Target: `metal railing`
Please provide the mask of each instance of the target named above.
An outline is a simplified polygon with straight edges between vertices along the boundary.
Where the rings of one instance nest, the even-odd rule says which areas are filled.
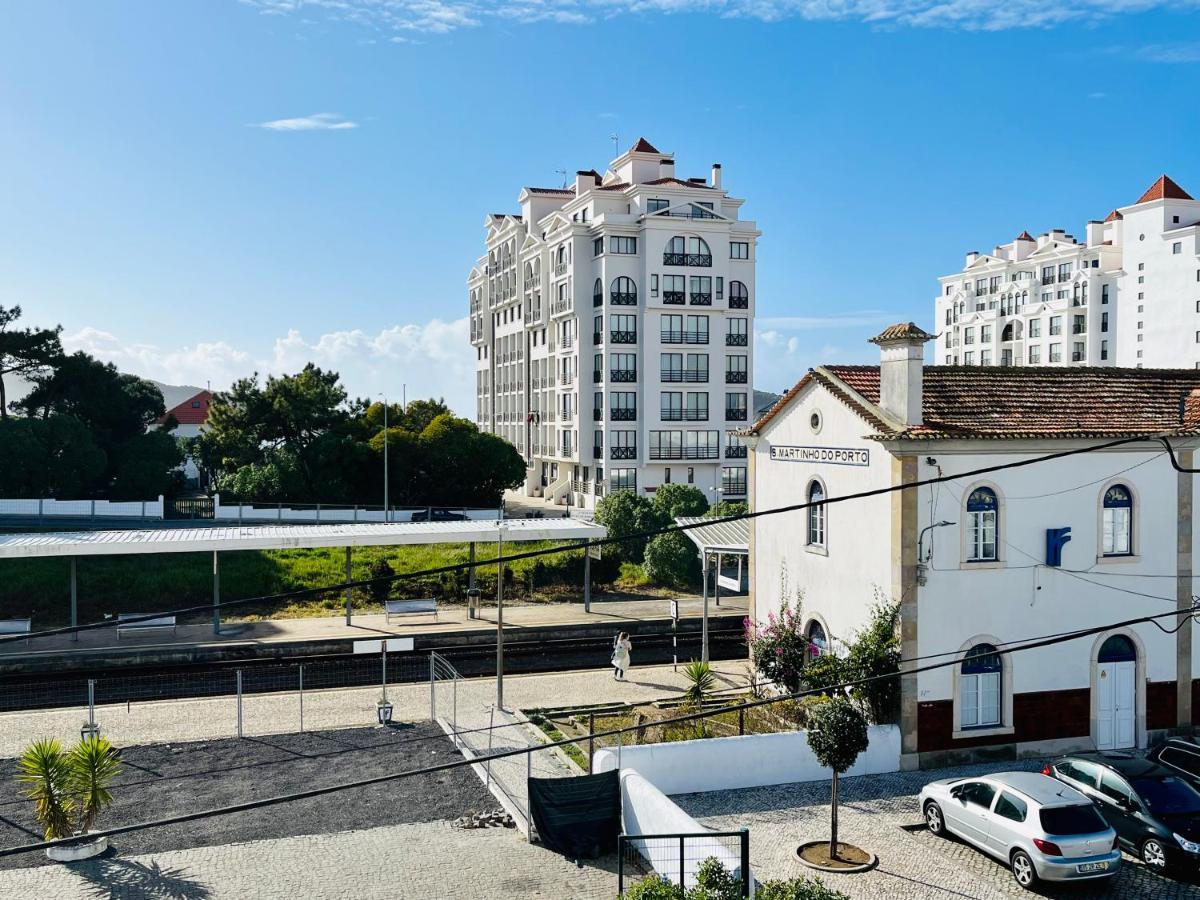
[[[614,382],[635,382],[637,379],[637,373],[636,369],[612,369],[610,372],[610,380]]]
[[[663,303],[671,305],[685,305],[685,292],[681,291],[663,291]]]
[[[637,417],[637,411],[636,407],[621,407],[610,409],[610,421],[636,421]]]
[[[727,370],[725,374],[725,379],[726,383],[746,384],[748,380],[746,371],[731,371]]]
[[[712,263],[712,254],[676,253],[666,252],[663,256],[663,264],[666,265],[699,267],[711,267]]]
[[[748,346],[748,334],[726,334],[726,346]]]
[[[679,896],[697,885],[697,872],[706,860],[714,858],[739,880],[740,896],[748,898],[751,892],[752,877],[750,865],[749,830],[743,829],[739,831],[718,832],[712,831],[685,833],[629,835],[621,834],[618,838],[618,896],[624,896],[626,888],[637,878],[653,875],[680,889]]]
[[[610,331],[610,339],[613,344],[633,344],[637,343],[637,331],[617,330],[615,331]]]
[[[636,293],[626,292],[614,292],[610,292],[610,302],[614,305],[622,305],[633,306],[637,304],[637,297]]]
[[[610,448],[610,458],[616,460],[631,460],[636,459],[637,453],[636,447],[621,446]]]
[[[690,295],[690,304],[695,305],[712,306],[712,297],[711,293],[701,292],[692,292]]]
[[[744,296],[730,296],[728,303],[730,309],[748,309],[749,302],[749,298]]]
[[[664,382],[683,382],[704,383],[708,382],[709,378],[708,370],[678,369],[662,369],[660,372],[660,380]]]

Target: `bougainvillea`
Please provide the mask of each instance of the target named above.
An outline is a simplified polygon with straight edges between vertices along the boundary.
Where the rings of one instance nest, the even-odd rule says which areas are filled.
[[[793,607],[785,602],[782,606],[778,615],[769,612],[766,623],[756,623],[748,618],[744,620],[747,641],[757,669],[765,678],[794,694],[801,688],[801,672],[807,661],[819,652],[803,633],[803,623],[799,602]]]

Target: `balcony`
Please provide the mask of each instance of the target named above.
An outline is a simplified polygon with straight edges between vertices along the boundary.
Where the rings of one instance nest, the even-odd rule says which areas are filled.
[[[681,409],[668,408],[668,409],[660,409],[660,419],[663,421],[683,421],[683,410]]]
[[[593,408],[593,421],[602,422],[604,418],[603,409],[597,408]]]
[[[610,371],[610,381],[617,383],[631,383],[637,381],[637,373],[636,369],[614,369]]]
[[[711,293],[701,292],[692,292],[690,295],[690,305],[712,306],[712,297]]]
[[[567,273],[568,263],[556,263],[554,266],[553,272],[555,276],[565,275]]]
[[[712,263],[712,254],[675,253],[667,252],[663,254],[663,265],[675,266],[711,267]]]
[[[571,312],[573,308],[573,304],[571,298],[556,300],[551,304],[551,315],[557,315]]]
[[[621,408],[614,408],[610,410],[610,421],[636,421],[637,417],[637,412],[636,407],[627,408],[626,406]]]
[[[681,330],[663,330],[660,334],[660,342],[664,344],[679,344],[684,342],[684,332]]]
[[[574,345],[574,339],[571,335],[567,335],[562,339],[561,344],[559,349],[564,350],[571,349]]]
[[[725,411],[725,417],[726,421],[746,421],[747,417],[747,408],[727,408]]]
[[[744,480],[722,480],[722,492],[725,497],[734,496],[745,496],[747,493],[747,482]]]
[[[610,339],[613,344],[637,344],[637,331],[618,330],[610,332]]]
[[[725,342],[727,346],[748,346],[748,334],[727,334]]]
[[[664,209],[654,214],[659,216],[674,217],[692,219],[716,219],[717,217],[715,213],[707,208],[689,204],[686,208]]]
[[[728,303],[730,309],[739,309],[744,310],[748,309],[749,303],[748,297],[738,297],[730,296]]]
[[[1075,335],[1082,335],[1086,334],[1086,325],[1082,324],[1077,324],[1073,326],[1072,333]]]
[[[729,459],[743,459],[747,458],[747,447],[743,445],[727,445],[725,449],[725,456]]]
[[[682,382],[693,383],[708,383],[708,370],[676,369],[662,369],[660,372],[660,381],[676,383]]]
[[[663,291],[663,300],[664,304],[673,305],[685,305],[685,292],[681,291]]]
[[[725,374],[725,382],[728,384],[744,384],[748,383],[748,373],[745,371],[729,371],[727,370]]]
[[[612,305],[636,306],[637,302],[637,297],[636,293],[624,292],[610,292],[610,301]]]
[[[684,410],[684,421],[708,421],[709,416],[709,412],[708,408],[698,409],[689,408]]]
[[[569,444],[563,444],[561,451],[561,456],[569,458],[573,456],[572,446]]]
[[[541,316],[541,309],[540,305],[537,305],[526,309],[524,316],[525,323],[529,324],[540,320]]]
[[[703,460],[720,458],[718,448],[706,446],[689,446],[685,447],[677,446],[655,447],[651,446],[649,453],[650,460],[663,459],[672,459]]]
[[[593,332],[593,345],[599,345],[603,343],[603,333],[599,332]]]
[[[610,450],[610,458],[614,460],[633,460],[637,458],[636,447],[612,447]]]

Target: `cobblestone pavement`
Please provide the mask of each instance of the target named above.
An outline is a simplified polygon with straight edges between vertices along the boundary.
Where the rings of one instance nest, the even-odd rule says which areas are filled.
[[[839,838],[877,853],[879,866],[864,874],[824,876],[826,881],[856,900],[881,900],[903,896],[907,900],[990,900],[994,898],[1029,897],[1029,893],[1019,888],[1006,868],[963,842],[935,838],[922,828],[907,830],[922,823],[916,797],[923,785],[937,778],[967,776],[998,771],[993,765],[849,778],[840,780]],[[750,827],[752,869],[759,880],[814,874],[796,861],[795,850],[799,843],[829,837],[829,781],[687,795],[673,799],[706,826],[721,830]],[[1136,860],[1126,855],[1121,871],[1108,882],[1049,887],[1046,894],[1072,898],[1145,898],[1149,900],[1200,898],[1198,886],[1149,873]],[[1040,760],[1006,765],[1010,768],[1041,769]]]
[[[70,900],[101,897],[116,900],[210,900],[355,898],[359,900],[433,900],[516,900],[529,897],[550,900],[612,900],[616,892],[615,857],[586,863],[581,867],[537,845],[529,845],[510,829],[459,830],[444,822],[394,826],[324,835],[233,844],[123,858],[115,857],[68,865],[11,870],[0,873],[0,899],[9,900],[42,897]]]

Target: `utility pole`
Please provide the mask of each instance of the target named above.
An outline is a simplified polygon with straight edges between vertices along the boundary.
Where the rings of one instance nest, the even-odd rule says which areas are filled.
[[[503,629],[503,583],[504,567],[503,562],[497,562],[497,629],[496,652],[497,690],[497,707],[503,709],[504,640]],[[498,547],[498,560],[503,558],[503,539],[502,534],[503,522],[502,518],[497,521]]]
[[[384,500],[385,522],[390,522],[389,491],[388,456],[388,403],[386,393],[382,394],[384,405],[383,411],[384,419]]]

